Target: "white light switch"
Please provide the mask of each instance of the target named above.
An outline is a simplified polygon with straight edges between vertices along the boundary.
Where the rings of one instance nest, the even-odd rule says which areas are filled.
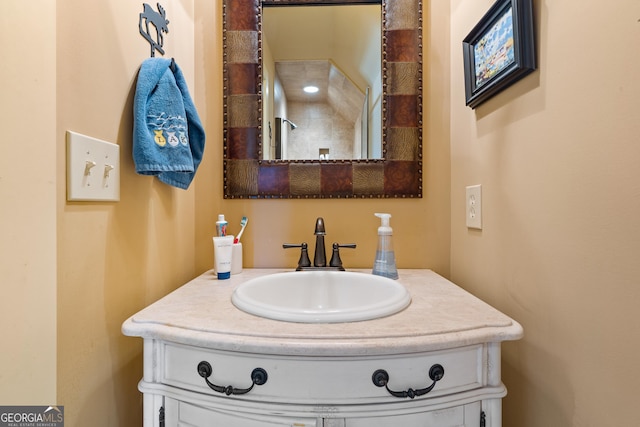
[[[67,131],[67,201],[120,201],[120,174],[119,149],[118,145],[69,131]]]
[[[478,229],[482,229],[482,214],[481,191],[481,185],[475,185],[466,187],[466,224],[468,228]]]

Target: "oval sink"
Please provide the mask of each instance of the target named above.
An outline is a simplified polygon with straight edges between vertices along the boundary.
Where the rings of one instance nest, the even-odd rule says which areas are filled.
[[[337,271],[303,271],[297,272],[276,273],[252,279],[239,286],[232,295],[232,303],[239,309],[251,314],[266,318],[291,322],[310,323],[335,323],[350,322],[374,319],[394,314],[406,308],[411,302],[410,294],[403,285],[393,280],[375,275],[355,272]]]

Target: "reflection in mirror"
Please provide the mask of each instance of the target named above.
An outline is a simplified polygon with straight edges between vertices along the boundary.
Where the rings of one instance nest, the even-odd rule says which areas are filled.
[[[263,124],[263,160],[279,159],[292,160],[316,159],[320,160],[382,158],[382,134],[381,111],[382,107],[381,44],[381,4],[360,4],[334,6],[264,7],[262,16]],[[281,126],[287,120],[297,126]],[[275,126],[275,131],[268,131]]]
[[[223,103],[224,125],[224,198],[363,198],[384,197],[405,198],[422,197],[422,0],[223,0]],[[272,96],[277,99],[276,92],[284,90],[284,83],[275,83],[276,63],[273,57],[262,59],[273,47],[263,34],[263,12],[277,5],[291,8],[311,5],[348,4],[353,6],[363,3],[380,3],[381,67],[367,69],[373,77],[364,73],[352,75],[352,69],[342,59],[328,54],[294,58],[283,56],[277,67],[284,67],[287,61],[299,66],[302,61],[323,61],[323,67],[345,74],[344,80],[352,82],[365,97],[357,102],[368,107],[354,107],[360,116],[360,130],[353,128],[354,141],[358,132],[366,136],[365,144],[360,140],[360,150],[352,143],[352,158],[337,153],[338,149],[326,144],[313,147],[303,160],[284,160],[293,151],[291,143],[282,140],[301,132],[306,125],[305,117],[292,117],[290,111],[283,112],[262,101]],[[381,153],[365,159],[362,153],[374,150],[377,132],[381,134]],[[347,36],[333,38],[336,44],[350,44]],[[273,142],[276,132],[288,135],[280,137],[280,149]],[[367,57],[372,53],[362,46],[356,53]],[[381,74],[381,91],[375,85],[377,73]],[[312,27],[316,21],[307,19],[302,25]],[[371,96],[366,99],[367,88]]]

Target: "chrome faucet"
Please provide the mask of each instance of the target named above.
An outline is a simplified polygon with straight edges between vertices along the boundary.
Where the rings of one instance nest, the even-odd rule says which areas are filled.
[[[283,244],[283,248],[301,248],[301,253],[296,271],[309,270],[345,270],[342,263],[339,253],[339,248],[356,248],[356,244],[343,244],[333,243],[332,247],[333,249],[331,259],[328,266],[326,260],[326,254],[324,238],[326,234],[324,221],[322,217],[318,217],[316,221],[314,233],[316,240],[313,266],[308,255],[308,244],[304,242],[300,244]]]

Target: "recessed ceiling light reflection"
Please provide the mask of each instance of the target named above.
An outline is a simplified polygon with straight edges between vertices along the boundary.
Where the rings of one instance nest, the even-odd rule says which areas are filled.
[[[303,88],[304,92],[307,93],[311,94],[316,93],[319,91],[318,87],[314,86],[307,86]]]

